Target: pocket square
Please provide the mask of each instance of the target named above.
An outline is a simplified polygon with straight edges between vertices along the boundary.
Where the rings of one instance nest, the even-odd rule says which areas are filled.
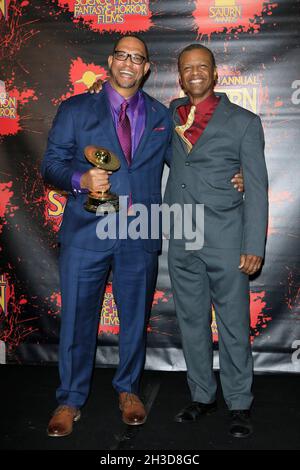
[[[165,127],[156,127],[158,128],[154,128],[153,131],[161,131],[165,130]]]

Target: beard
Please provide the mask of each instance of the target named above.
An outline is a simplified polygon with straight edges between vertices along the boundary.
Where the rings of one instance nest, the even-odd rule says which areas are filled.
[[[127,83],[121,83],[114,73],[110,67],[109,72],[110,76],[114,81],[117,85],[118,87],[126,89],[130,89],[135,87],[140,84],[141,80],[140,79],[140,83],[137,79],[135,79],[131,82]]]

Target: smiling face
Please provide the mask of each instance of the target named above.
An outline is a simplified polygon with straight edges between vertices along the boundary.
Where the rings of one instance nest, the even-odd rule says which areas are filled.
[[[150,67],[150,63],[145,60],[139,65],[132,62],[130,57],[123,61],[117,59],[111,55],[108,59],[108,63],[110,71],[110,83],[120,94],[126,98],[133,95],[138,89],[143,79]],[[119,40],[116,50],[131,54],[135,54],[146,57],[146,51],[143,43],[139,39],[132,37],[126,37]]]
[[[211,55],[206,49],[193,49],[184,52],[180,58],[179,71],[180,76],[179,78],[180,84],[185,92],[189,96],[191,103],[196,105],[213,93],[215,82],[216,72]]]

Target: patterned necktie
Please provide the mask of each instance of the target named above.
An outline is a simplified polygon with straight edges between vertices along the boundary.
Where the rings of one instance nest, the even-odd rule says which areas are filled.
[[[191,127],[194,121],[195,117],[196,106],[192,105],[186,122],[184,125],[178,126],[175,127],[175,130],[186,144],[189,152],[191,151],[193,147],[191,143],[189,141],[184,135],[185,131]]]
[[[124,101],[121,106],[118,123],[117,132],[121,146],[127,161],[128,165],[130,165],[132,160],[131,155],[131,128],[129,119],[126,111],[129,104],[127,101]]]

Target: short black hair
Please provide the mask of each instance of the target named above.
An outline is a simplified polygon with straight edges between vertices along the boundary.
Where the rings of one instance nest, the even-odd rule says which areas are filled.
[[[117,48],[118,45],[121,40],[127,38],[133,38],[137,39],[144,45],[146,56],[146,61],[149,62],[149,51],[147,46],[145,42],[140,36],[133,34],[128,34],[121,37],[117,40],[115,42],[113,48],[113,54]]]
[[[178,69],[180,69],[180,60],[183,54],[186,52],[199,49],[201,50],[205,50],[210,54],[212,62],[212,64],[214,68],[216,67],[216,63],[215,58],[213,53],[210,49],[203,45],[198,43],[194,43],[187,46],[179,53],[178,60]]]

